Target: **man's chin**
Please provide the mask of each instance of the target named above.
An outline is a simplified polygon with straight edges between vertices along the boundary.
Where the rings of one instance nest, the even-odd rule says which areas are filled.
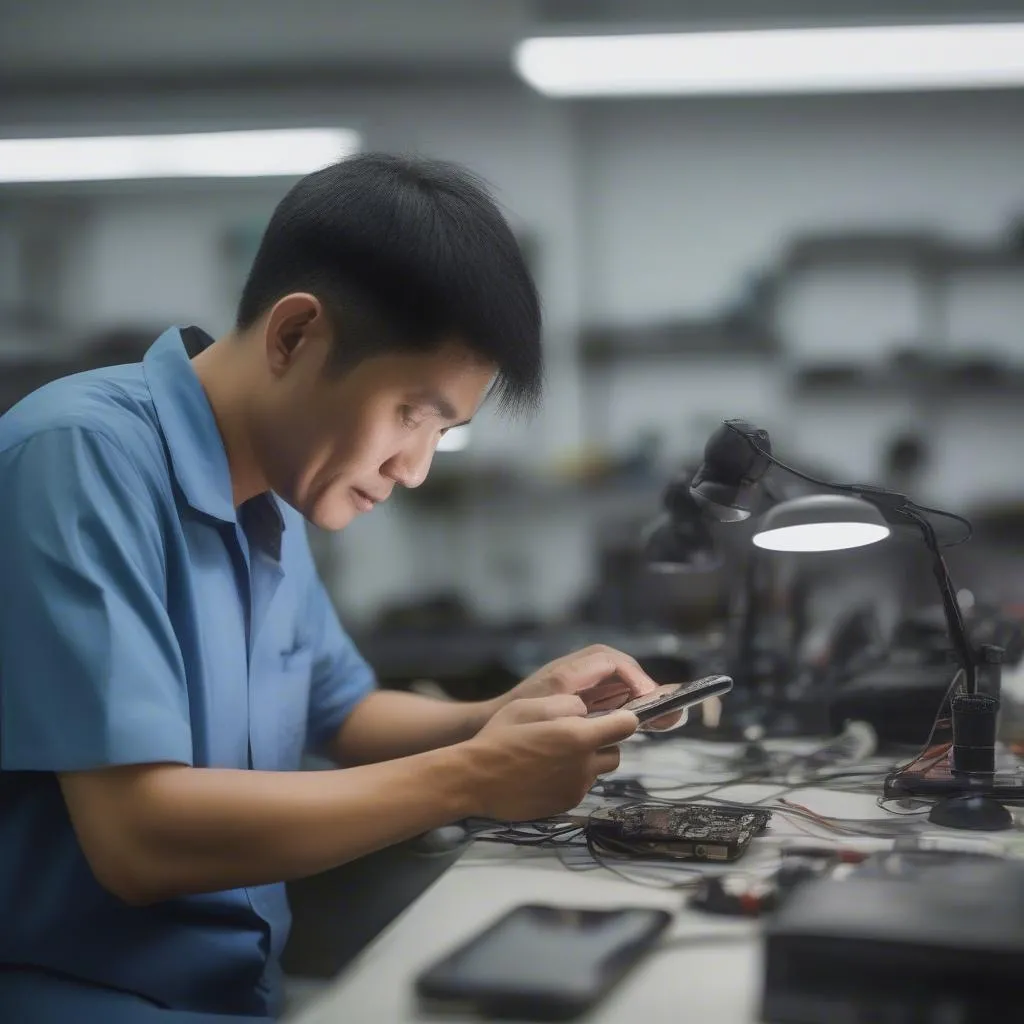
[[[354,501],[341,499],[334,495],[333,500],[316,502],[306,515],[307,519],[314,525],[321,529],[331,532],[341,530],[374,508],[360,509]]]
[[[355,509],[332,509],[328,511],[316,509],[306,516],[307,520],[315,526],[329,532],[336,532],[346,527],[357,518],[359,514]]]

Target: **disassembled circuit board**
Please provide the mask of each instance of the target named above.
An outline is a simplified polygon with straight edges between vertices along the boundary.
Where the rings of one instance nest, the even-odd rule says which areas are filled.
[[[589,816],[587,828],[591,838],[610,850],[633,855],[683,860],[732,861],[741,855],[754,837],[764,832],[772,813],[766,810],[722,807],[697,803],[666,804],[635,803],[616,807],[598,809]]]

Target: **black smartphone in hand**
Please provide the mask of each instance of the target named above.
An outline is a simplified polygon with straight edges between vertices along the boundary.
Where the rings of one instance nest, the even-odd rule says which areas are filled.
[[[720,696],[733,688],[733,679],[727,675],[715,674],[692,682],[668,684],[662,685],[652,692],[626,702],[615,711],[623,709],[634,712],[641,724],[699,703],[713,696]],[[588,713],[588,718],[609,714],[611,710],[601,710]]]
[[[654,908],[577,909],[531,903],[514,909],[422,973],[416,980],[416,990],[424,1009],[460,1013],[472,1012],[488,1018],[511,1018],[542,1021],[570,1020],[588,1011],[654,946],[672,918],[669,912]]]

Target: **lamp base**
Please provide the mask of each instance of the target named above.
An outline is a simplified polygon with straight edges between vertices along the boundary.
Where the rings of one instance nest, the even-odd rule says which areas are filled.
[[[886,775],[883,792],[885,799],[912,797],[938,798],[939,802],[928,816],[932,823],[962,829],[996,830],[1010,827],[1013,819],[999,801],[1020,802],[1024,799],[1024,779],[1015,771],[996,771],[996,725],[1000,699],[992,693],[957,693],[952,695],[947,716],[941,712],[933,727],[932,736],[951,737],[950,742],[938,742],[923,751],[912,762]]]
[[[1006,807],[991,796],[978,793],[967,793],[946,798],[937,802],[928,815],[929,822],[940,826],[973,831],[999,831],[1012,828],[1014,824],[1013,817]]]
[[[938,799],[963,795],[979,795],[1010,803],[1024,803],[1024,779],[1016,771],[998,771],[988,776],[974,776],[954,773],[950,767],[951,744],[945,744],[928,750],[910,765],[886,774],[883,787],[883,796],[887,801],[907,798]]]
[[[1001,801],[1020,803],[1024,800],[1024,780],[1015,772],[999,772],[983,775],[970,775],[953,772],[951,768],[953,747],[951,743],[927,751],[912,764],[888,774],[885,779],[883,793],[886,800],[910,797],[938,799],[928,816],[929,822],[943,827],[976,831],[1000,831],[1014,827],[1013,817]]]

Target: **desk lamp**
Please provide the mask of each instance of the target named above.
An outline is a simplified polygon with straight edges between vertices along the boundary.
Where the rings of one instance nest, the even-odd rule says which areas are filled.
[[[737,554],[750,539],[743,531],[735,531],[734,544],[726,545],[718,530],[713,536],[708,517],[689,491],[695,465],[682,469],[667,485],[662,497],[663,511],[641,532],[641,553],[647,570],[661,575],[700,574],[726,570],[731,578],[725,594],[728,606],[721,670],[733,677],[737,683],[729,702],[730,725],[746,728],[761,728],[771,716],[773,698],[766,695],[763,685],[770,680],[788,677],[792,669],[792,653],[770,617],[765,614],[766,571],[769,561],[756,551],[736,565],[726,554]],[[753,516],[784,497],[773,484],[763,486]],[[778,581],[773,575],[770,584],[773,589]]]
[[[952,520],[964,527],[963,535],[951,543],[960,543],[970,538],[970,524],[960,516],[916,504],[905,495],[871,485],[827,483],[797,471],[774,457],[767,432],[741,420],[726,420],[712,435],[705,448],[704,460],[691,481],[690,494],[706,515],[720,522],[736,522],[748,519],[755,490],[772,465],[833,493],[809,495],[775,504],[763,517],[753,543],[763,549],[796,552],[840,550],[875,543],[890,535],[890,526],[912,525],[919,530],[932,557],[932,568],[940,593],[957,674],[939,709],[936,724],[951,718],[952,741],[930,760],[930,768],[945,758],[949,775],[946,788],[956,794],[939,801],[930,814],[931,822],[961,828],[992,830],[1010,827],[1012,816],[992,795],[995,767],[995,731],[999,700],[994,694],[979,692],[979,667],[998,663],[998,651],[988,646],[972,649],[931,516]],[[928,786],[922,786],[920,792],[935,792]]]

